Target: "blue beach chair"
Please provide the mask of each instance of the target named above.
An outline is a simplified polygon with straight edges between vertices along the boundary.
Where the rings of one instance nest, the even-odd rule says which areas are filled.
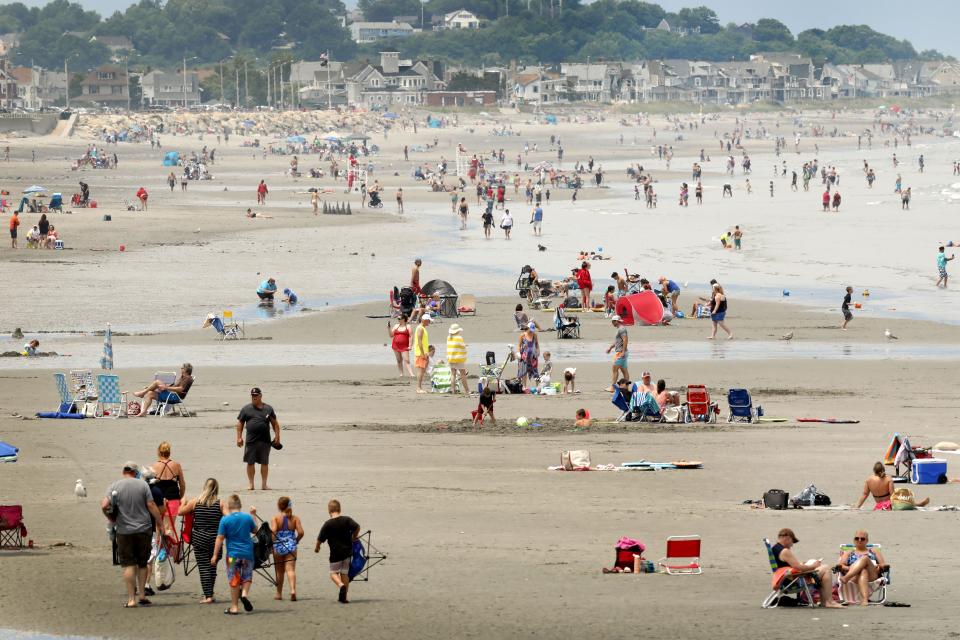
[[[762,407],[754,408],[751,395],[747,389],[728,389],[728,402],[729,406],[728,423],[739,422],[755,423],[762,414]]]
[[[99,374],[97,377],[98,400],[96,417],[103,417],[108,415],[113,418],[126,417],[126,394],[120,390],[119,375]]]

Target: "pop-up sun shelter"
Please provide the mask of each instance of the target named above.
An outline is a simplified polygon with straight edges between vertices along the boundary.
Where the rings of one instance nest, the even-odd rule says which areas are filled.
[[[457,305],[458,294],[451,284],[442,280],[431,280],[422,286],[422,294],[426,296],[431,296],[436,293],[440,298],[440,309],[442,317],[454,317],[458,316]]]
[[[624,325],[657,325],[670,316],[657,295],[653,291],[645,290],[638,293],[619,297],[616,306],[616,314],[619,315]]]
[[[165,154],[163,162],[163,166],[177,166],[179,162],[179,152],[175,151],[170,151]]]

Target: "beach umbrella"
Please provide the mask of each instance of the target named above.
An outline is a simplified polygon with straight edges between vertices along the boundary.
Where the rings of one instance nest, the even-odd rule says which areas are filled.
[[[546,161],[542,161],[535,166],[534,165],[533,171],[549,171],[553,169],[552,163]]]
[[[338,134],[332,132],[325,135],[323,139],[329,141],[339,141],[340,137]]]
[[[23,191],[24,194],[39,193],[45,192],[46,190],[43,186],[34,185],[29,187]]]
[[[297,135],[292,135],[285,138],[288,143],[298,144],[302,144],[306,142],[305,136]]]
[[[399,117],[396,113],[392,112],[387,112],[383,114],[384,119],[385,118],[392,119],[396,119]]]
[[[103,354],[101,361],[101,368],[107,370],[113,370],[113,360],[112,333],[111,326],[108,322],[104,337]]]

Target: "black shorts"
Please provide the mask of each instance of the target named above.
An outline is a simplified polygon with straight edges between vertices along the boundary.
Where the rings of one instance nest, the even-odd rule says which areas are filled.
[[[149,531],[143,533],[123,534],[116,534],[118,560],[121,566],[136,566],[142,568],[147,567],[151,551],[153,532]]]
[[[273,292],[269,292],[257,291],[258,297],[262,300],[273,300],[275,293]]]
[[[10,235],[12,239],[16,239],[17,237],[17,230],[15,227],[14,229],[10,229]]]
[[[851,312],[847,309],[843,309],[842,311],[845,321],[849,321],[853,319],[853,316]]]
[[[243,458],[244,462],[249,465],[253,464],[268,465],[272,445],[268,442],[261,442],[248,442],[245,446]]]

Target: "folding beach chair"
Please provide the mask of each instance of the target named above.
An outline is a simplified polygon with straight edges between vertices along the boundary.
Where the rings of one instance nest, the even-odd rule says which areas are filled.
[[[77,407],[74,395],[69,390],[65,373],[56,373],[53,374],[59,397],[59,405],[56,411],[59,413],[77,413]]]
[[[460,294],[458,301],[458,315],[470,315],[475,316],[477,311],[477,306],[476,297],[472,294]]]
[[[667,539],[666,555],[658,561],[659,567],[669,575],[697,575],[702,573],[700,562],[701,540],[700,535],[688,535],[686,536],[672,536]]]
[[[434,368],[431,378],[431,391],[438,393],[451,393],[452,389],[452,373],[451,369],[442,359]]]
[[[885,566],[876,579],[868,584],[868,604],[873,605],[883,604],[887,599],[887,589],[891,582],[891,575],[890,566]],[[859,588],[852,582],[845,585],[838,585],[838,598],[842,604],[859,604]],[[840,554],[851,551],[855,548],[853,544],[847,543],[840,545]],[[882,550],[881,545],[871,543],[866,546],[874,550]]]
[[[268,522],[263,520],[257,515],[257,519],[260,523],[259,527],[254,535],[254,571],[274,586],[276,586],[276,578],[273,570],[274,566],[273,547],[273,535]]]
[[[784,596],[797,597],[798,606],[815,606],[814,594],[816,590],[814,580],[815,570],[802,572],[790,567],[777,567],[777,560],[774,555],[770,541],[765,538],[763,540],[772,574],[771,586],[772,590],[762,603],[762,609],[777,607]]]
[[[231,323],[226,323],[218,316],[214,316],[210,319],[210,323],[217,333],[222,342],[229,339],[238,340],[245,336],[244,327],[240,324],[235,322]]]
[[[103,417],[108,415],[113,418],[126,417],[126,413],[127,401],[125,392],[121,392],[119,382],[119,375],[99,374],[97,377],[97,387],[99,391],[97,402],[97,408],[96,417]]]
[[[97,390],[95,384],[94,373],[90,370],[71,370],[69,373],[73,393],[77,411],[85,413],[89,417],[94,417],[97,410]]]
[[[183,569],[184,575],[187,576],[197,567],[197,562],[193,552],[192,541],[192,531],[194,520],[194,513],[190,512],[181,517],[179,533],[180,547],[180,563]]]
[[[7,505],[5,506],[0,506],[0,549],[20,549],[24,547],[24,539],[28,533],[23,520],[22,505]]]
[[[622,422],[626,421],[631,411],[631,404],[632,398],[637,390],[637,385],[633,384],[628,396],[623,393],[619,386],[615,386],[611,401],[622,413],[617,417],[614,422]]]
[[[580,322],[577,318],[572,318],[566,315],[563,308],[559,307],[555,308],[554,324],[558,339],[580,339]]]
[[[728,423],[739,422],[755,423],[762,414],[762,407],[753,407],[751,395],[747,389],[728,389],[728,402],[729,406]]]
[[[368,530],[356,538],[353,544],[353,552],[348,576],[351,582],[368,582],[370,569],[386,560],[388,556],[372,544],[372,531]]]
[[[715,404],[711,403],[709,394],[704,385],[689,385],[687,389],[686,400],[686,422],[692,422],[697,421],[711,423],[715,423],[717,419],[717,408]]]

